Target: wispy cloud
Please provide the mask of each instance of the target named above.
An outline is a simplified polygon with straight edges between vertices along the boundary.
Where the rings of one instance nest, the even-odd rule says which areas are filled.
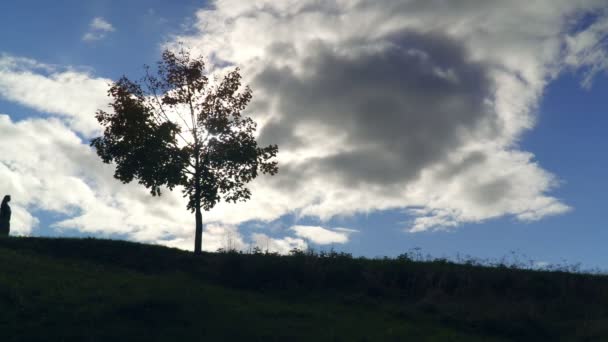
[[[307,239],[317,244],[323,245],[337,243],[343,244],[348,242],[351,234],[358,231],[350,229],[345,228],[341,228],[329,229],[317,226],[308,226],[297,225],[290,228],[299,237]]]
[[[47,65],[34,60],[6,55],[0,55],[0,98],[11,101],[47,114],[62,117],[72,129],[86,136],[92,136],[99,133],[99,126],[94,117],[95,112],[99,109],[105,108],[108,99],[105,95],[110,79],[92,77],[86,72],[81,72],[72,68],[59,68],[51,65]],[[65,96],[70,93],[73,97]]]
[[[116,31],[113,25],[103,18],[101,17],[95,17],[89,25],[89,30],[83,35],[82,40],[90,42],[91,41],[95,41],[100,40],[105,38],[108,33]]]

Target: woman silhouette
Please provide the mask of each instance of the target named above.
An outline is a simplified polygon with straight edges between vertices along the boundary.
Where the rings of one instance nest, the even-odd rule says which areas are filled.
[[[3,199],[0,208],[0,237],[4,236],[8,236],[10,232],[10,227],[11,209],[8,203],[11,199],[10,195],[6,195]]]

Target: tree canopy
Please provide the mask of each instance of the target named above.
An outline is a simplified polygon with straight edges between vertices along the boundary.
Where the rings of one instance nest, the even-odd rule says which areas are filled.
[[[180,186],[188,200],[187,209],[195,213],[195,252],[200,254],[202,246],[202,210],[209,210],[222,200],[230,202],[244,201],[250,198],[251,192],[247,184],[261,173],[276,174],[279,167],[274,159],[279,151],[277,145],[259,147],[255,138],[256,123],[243,113],[252,98],[252,90],[247,86],[241,89],[241,76],[238,67],[221,78],[210,78],[202,56],[192,57],[189,51],[182,49],[176,52],[165,50],[155,72],[146,66],[146,73],[141,82],[135,82],[124,77],[113,83],[108,92],[112,100],[109,113],[100,109],[95,116],[104,129],[103,135],[92,140],[91,144],[103,162],[117,164],[114,177],[125,183],[136,180],[150,190],[152,195],[160,197],[163,186],[171,190]]]

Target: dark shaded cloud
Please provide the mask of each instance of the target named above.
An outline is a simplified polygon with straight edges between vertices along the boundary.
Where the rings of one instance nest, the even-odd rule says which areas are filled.
[[[346,149],[324,157],[309,159],[303,167],[311,168],[349,184],[387,184],[400,183],[416,178],[419,172],[461,146],[464,141],[496,124],[487,103],[492,97],[493,87],[485,66],[470,60],[465,49],[461,43],[438,33],[422,33],[403,31],[372,42],[353,40],[338,46],[317,42],[310,44],[309,56],[304,60],[304,72],[297,72],[287,67],[277,68],[271,64],[257,76],[253,86],[273,95],[281,115],[264,127],[261,138],[264,143],[277,143],[288,148],[296,148],[303,144],[315,144],[297,133],[303,128],[322,130],[329,136],[342,137]]]
[[[487,155],[481,151],[474,151],[469,153],[460,160],[456,162],[447,162],[439,169],[437,173],[437,177],[445,180],[468,171],[474,167],[483,163],[488,159]]]
[[[502,199],[509,198],[508,193],[514,189],[514,185],[509,179],[505,178],[499,178],[491,181],[491,182],[472,187],[469,193],[471,198],[480,206],[489,206],[501,201]]]

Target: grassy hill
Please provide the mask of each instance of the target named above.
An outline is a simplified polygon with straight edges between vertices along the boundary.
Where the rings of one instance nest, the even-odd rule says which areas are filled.
[[[454,264],[444,260],[417,262],[405,256],[395,259],[356,259],[344,254],[332,253],[317,255],[300,253],[287,257],[269,254],[209,253],[198,257],[180,250],[121,241],[78,239],[0,238],[0,341],[216,341],[560,341],[608,341],[608,277],[595,275]]]

